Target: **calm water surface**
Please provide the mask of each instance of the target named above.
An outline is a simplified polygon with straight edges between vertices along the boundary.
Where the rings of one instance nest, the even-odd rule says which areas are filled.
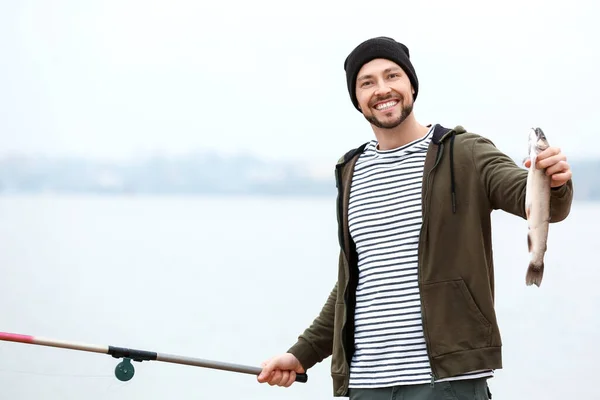
[[[328,199],[169,197],[16,196],[0,198],[0,330],[97,344],[122,346],[258,366],[263,359],[287,349],[318,313],[336,279],[337,245],[334,200]],[[596,252],[599,247],[600,204],[575,203],[569,220],[551,227],[543,287],[527,287],[523,284],[528,259],[525,222],[502,212],[493,213],[498,316],[504,345],[504,368],[489,382],[495,399],[528,399],[600,398],[595,380],[600,338],[599,291],[600,270]],[[0,398],[25,400],[112,399],[288,399],[293,400],[332,399],[329,358],[309,371],[309,382],[286,389],[261,385],[250,375],[153,362],[135,363],[136,373],[132,380],[123,384],[112,375],[119,360],[104,355],[0,342]]]

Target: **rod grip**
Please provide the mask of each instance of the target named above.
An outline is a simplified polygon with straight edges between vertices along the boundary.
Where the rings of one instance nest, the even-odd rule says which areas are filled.
[[[297,373],[296,375],[295,382],[304,383],[306,383],[308,379],[308,377],[306,373]]]

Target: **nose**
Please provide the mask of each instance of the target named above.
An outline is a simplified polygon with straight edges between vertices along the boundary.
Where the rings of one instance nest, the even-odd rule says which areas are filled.
[[[379,81],[377,84],[376,90],[375,91],[375,95],[385,95],[390,93],[391,92],[391,88],[387,85],[385,81]]]

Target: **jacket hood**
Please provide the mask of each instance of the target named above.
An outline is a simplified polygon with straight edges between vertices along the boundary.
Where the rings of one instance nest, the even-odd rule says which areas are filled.
[[[458,125],[453,128],[446,128],[439,124],[435,124],[432,140],[433,144],[438,145],[438,153],[436,156],[436,164],[439,159],[446,140],[450,140],[450,150],[449,154],[450,160],[450,170],[451,188],[452,208],[454,214],[456,211],[456,190],[454,166],[454,142],[455,136],[466,132],[465,128],[460,125]],[[363,152],[368,142],[366,142],[360,146],[349,151],[340,158],[337,163],[336,168],[341,168],[358,154]]]
[[[434,124],[434,130],[432,140],[436,145],[438,145],[446,140],[450,137],[454,137],[454,135],[459,134],[465,133],[467,131],[460,125],[458,125],[453,128],[446,128],[439,124]],[[363,152],[368,143],[367,142],[356,148],[349,151],[340,158],[337,163],[337,166],[341,166],[347,163],[351,159],[358,154]]]

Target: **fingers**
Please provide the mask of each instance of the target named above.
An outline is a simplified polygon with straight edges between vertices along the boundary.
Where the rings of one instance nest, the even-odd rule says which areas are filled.
[[[536,164],[536,167],[540,169],[548,168],[562,161],[566,163],[566,156],[562,153],[558,153],[560,154],[551,155],[547,155],[544,158],[538,157]]]
[[[550,157],[561,154],[561,149],[557,147],[548,147],[548,148],[541,152],[537,155],[538,160],[543,160]]]
[[[538,155],[536,164],[536,168],[545,169],[545,173],[552,178],[551,187],[557,187],[561,186],[571,179],[572,175],[572,172],[566,158],[565,154],[561,152],[560,148],[554,147],[550,147]]]
[[[283,371],[278,370],[274,373],[273,377],[269,380],[269,385],[274,386],[288,387],[292,385],[295,381],[296,377],[296,372],[287,370]]]
[[[556,155],[550,156],[542,160],[537,163],[537,167],[541,169],[545,169],[546,175],[552,177],[552,187],[560,186],[565,183],[570,179],[571,179],[572,173],[569,165],[564,154],[561,153]]]
[[[294,371],[278,369],[275,363],[269,362],[264,362],[260,365],[263,369],[257,378],[258,382],[263,383],[267,383],[271,386],[279,386],[288,387],[295,382],[296,377],[296,373]]]
[[[295,381],[296,377],[296,373],[293,371],[277,369],[269,373],[269,375],[264,378],[259,378],[259,382],[263,383],[265,382],[272,386],[290,387]]]
[[[566,158],[565,154],[561,152],[560,148],[556,147],[550,147],[537,155],[535,166],[538,169],[545,169],[545,174],[551,177],[551,187],[557,188],[563,185],[572,178],[572,172]],[[525,168],[529,169],[531,166],[531,159],[528,157],[524,157],[523,164]]]
[[[304,373],[304,369],[300,364],[296,357],[288,353],[285,353],[265,361],[261,364],[262,370],[256,379],[261,383],[267,383],[272,386],[276,386],[289,387],[296,381],[296,374],[300,372]]]
[[[287,382],[282,386],[288,387],[292,385],[295,381],[296,377],[296,372],[292,371],[290,371],[289,376]]]
[[[268,383],[270,386],[274,386],[278,385],[279,386],[284,374],[285,373],[280,370],[275,370],[272,375],[268,381]]]
[[[274,365],[271,360],[266,360],[261,363],[262,372],[258,375],[257,379],[260,383],[264,383],[268,381],[271,377],[273,373],[274,367]]]
[[[290,385],[287,385],[290,375],[290,371],[286,370],[284,371],[282,371],[280,379],[275,383],[276,385],[286,387]]]
[[[572,175],[571,169],[567,171],[562,173],[552,175],[552,179],[551,186],[554,187],[559,187],[563,185],[571,179]]]
[[[567,162],[562,160],[561,160],[556,163],[547,167],[546,171],[546,175],[551,176],[569,171],[569,166]]]

